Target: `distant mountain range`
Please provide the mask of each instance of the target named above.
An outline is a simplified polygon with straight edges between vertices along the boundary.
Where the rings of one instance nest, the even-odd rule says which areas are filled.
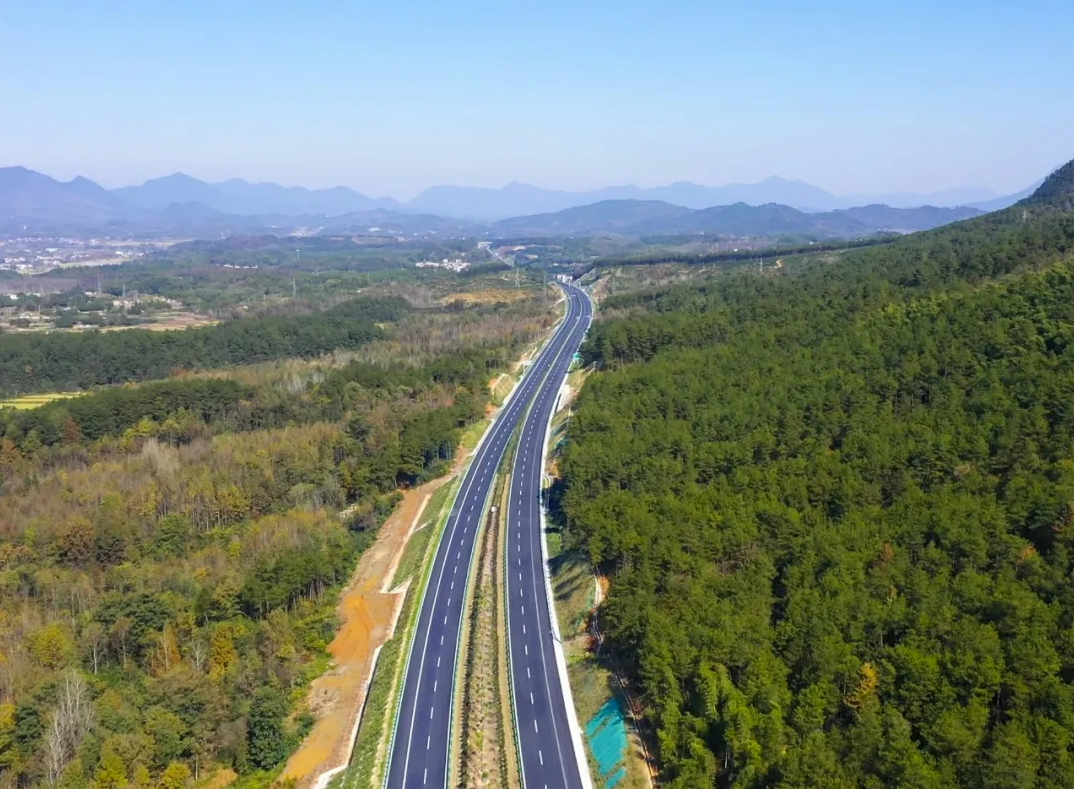
[[[905,207],[907,199],[925,200],[926,195],[895,195],[887,205],[879,199],[861,200],[865,207],[842,205],[847,201],[802,181],[769,178],[758,183],[712,187],[683,182],[653,189],[625,186],[586,192],[556,191],[515,183],[499,189],[445,186],[431,188],[404,204],[388,197],[374,199],[346,187],[313,190],[267,183],[254,184],[238,179],[211,184],[180,173],[109,191],[83,177],[65,183],[22,167],[0,168],[0,229],[69,232],[167,232],[201,236],[236,233],[289,232],[301,228],[320,228],[322,232],[528,235],[609,234],[625,235],[710,233],[747,236],[782,234],[849,237],[885,230],[908,231],[924,229],[1008,205],[1032,191],[1001,198],[992,197],[972,207],[926,206]],[[961,190],[941,195],[943,200],[987,195],[989,190]]]
[[[632,185],[611,187],[598,190],[577,192],[550,190],[524,184],[512,183],[498,189],[474,187],[438,186],[426,190],[403,206],[430,213],[490,221],[515,216],[557,212],[569,208],[610,200],[654,200],[694,209],[743,203],[758,206],[772,203],[789,206],[805,212],[827,211],[871,204],[883,204],[895,207],[913,207],[925,205],[948,207],[972,204],[976,201],[1002,201],[1006,199],[987,188],[953,190],[934,194],[857,195],[840,197],[802,181],[771,177],[754,184],[736,184],[714,187],[687,182],[677,182],[663,187],[643,188]]]
[[[241,179],[233,179],[218,183],[207,183],[180,173],[146,181],[140,185],[119,188],[110,192],[125,204],[134,207],[159,211],[174,203],[200,203],[219,212],[240,215],[297,215],[312,214],[337,215],[372,210],[380,208],[398,209],[401,205],[392,198],[375,199],[359,193],[347,187],[311,190],[300,187],[283,187],[273,183],[252,184]]]
[[[880,231],[913,232],[980,215],[982,211],[970,207],[942,208],[929,206],[907,209],[876,205],[827,212],[807,213],[788,206],[772,203],[760,206],[739,203],[696,210],[659,201],[608,200],[551,213],[511,218],[494,223],[491,229],[500,236],[546,236],[610,234],[637,237],[653,235],[690,235],[771,236],[794,235],[822,238],[850,238],[870,235]]]

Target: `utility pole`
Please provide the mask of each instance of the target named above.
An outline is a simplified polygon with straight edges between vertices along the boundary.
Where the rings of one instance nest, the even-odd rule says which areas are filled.
[[[297,298],[297,282],[296,277],[293,277],[292,282],[292,298],[295,299]]]

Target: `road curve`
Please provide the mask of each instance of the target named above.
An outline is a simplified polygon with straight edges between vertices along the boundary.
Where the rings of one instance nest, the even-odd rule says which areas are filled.
[[[581,315],[589,309],[587,299],[577,290],[569,287],[566,317],[525,375],[485,435],[465,475],[437,547],[429,583],[423,595],[417,626],[405,673],[400,706],[393,734],[385,783],[386,789],[416,789],[420,787],[446,787],[448,781],[453,697],[461,633],[465,592],[480,521],[496,472],[511,437],[533,396],[553,365],[557,369],[565,356],[568,362],[578,346],[573,343]]]
[[[573,330],[562,352],[553,362],[549,373],[539,389],[522,428],[512,472],[507,524],[507,590],[512,688],[524,789],[582,789],[590,783],[583,780],[584,754],[577,753],[581,742],[572,737],[568,721],[574,712],[568,708],[557,667],[552,619],[546,587],[540,500],[546,432],[563,380],[592,318],[591,303],[581,291],[568,286],[568,295],[582,301]]]

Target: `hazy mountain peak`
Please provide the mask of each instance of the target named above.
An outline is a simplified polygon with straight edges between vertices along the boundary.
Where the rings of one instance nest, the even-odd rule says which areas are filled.
[[[151,184],[170,183],[175,184],[180,183],[185,184],[208,185],[204,182],[180,171],[174,173],[145,181],[143,185]]]
[[[1074,209],[1074,160],[1071,160],[1047,176],[1033,194],[1017,204],[1021,205],[1068,210]]]
[[[319,190],[312,190],[297,186],[286,187],[270,182],[252,183],[240,177],[210,184],[182,173],[175,174],[147,181],[141,185],[118,189],[113,192],[127,204],[153,210],[162,210],[173,204],[198,203],[217,212],[240,215],[324,215],[333,216],[369,210],[383,204],[390,205],[395,204],[376,200],[343,186]]]

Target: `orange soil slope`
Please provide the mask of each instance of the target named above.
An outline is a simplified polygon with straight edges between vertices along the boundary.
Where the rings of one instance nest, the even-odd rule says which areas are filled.
[[[309,694],[310,707],[318,719],[313,729],[289,760],[280,778],[294,778],[300,787],[309,786],[316,776],[343,761],[349,750],[355,722],[365,697],[375,650],[389,639],[405,591],[386,591],[412,532],[431,493],[451,479],[453,475],[448,475],[406,492],[400,505],[380,529],[376,541],[361,557],[349,586],[342,594],[337,610],[341,625],[329,648],[333,668],[312,682]]]

